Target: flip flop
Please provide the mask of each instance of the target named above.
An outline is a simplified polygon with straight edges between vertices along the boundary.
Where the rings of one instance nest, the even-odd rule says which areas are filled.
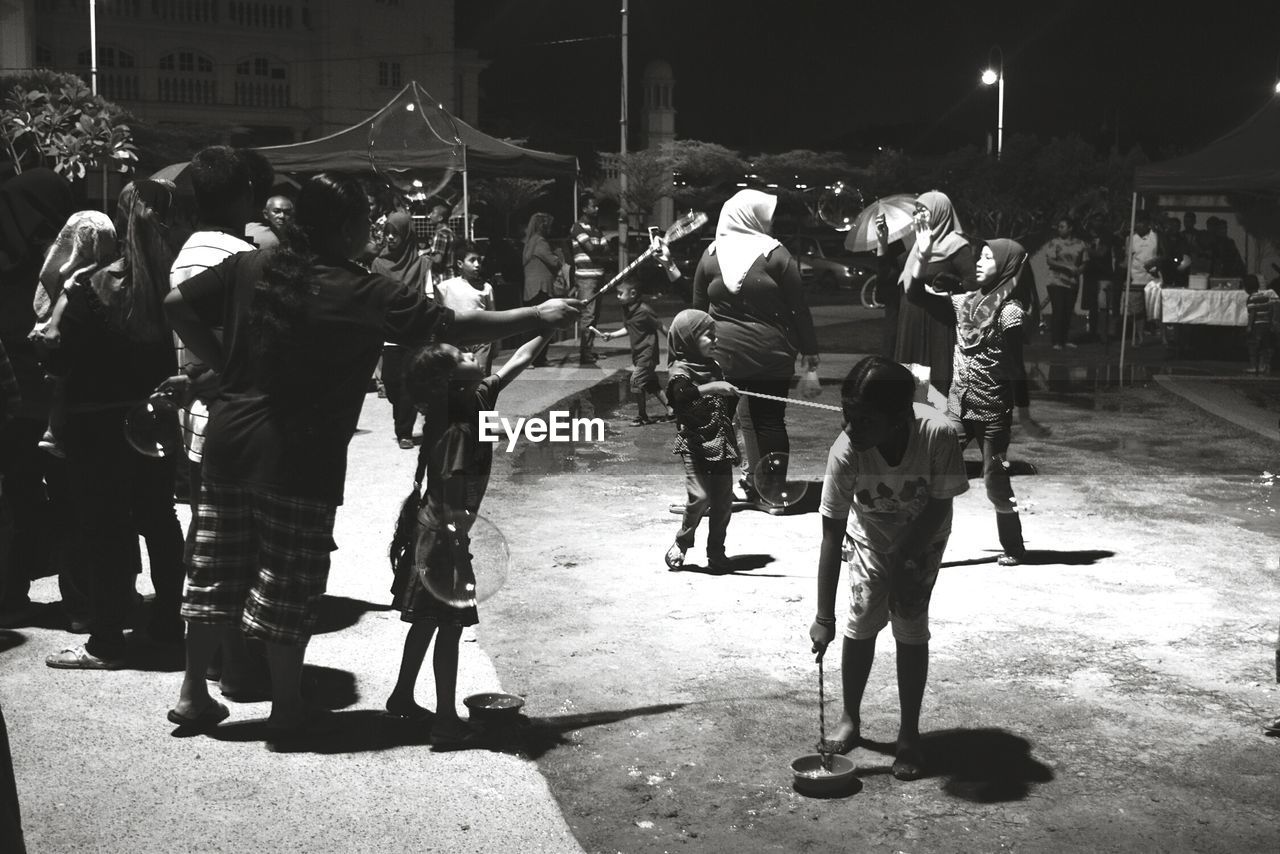
[[[631,421],[631,426],[644,426],[649,425],[655,423],[655,420],[647,418],[636,418]]]
[[[435,713],[414,703],[409,709],[393,709],[388,705],[384,713],[386,718],[400,722],[419,723],[425,723],[430,724],[435,718]]]
[[[1272,737],[1280,737],[1280,716],[1269,721],[1264,728],[1264,735]]]
[[[927,776],[923,761],[918,750],[911,748],[898,750],[892,766],[892,776],[901,781],[915,781]]]
[[[211,704],[198,714],[194,716],[183,715],[171,708],[167,714],[167,720],[180,728],[189,730],[206,731],[213,729],[231,714],[227,706],[217,701],[211,701]]]
[[[834,754],[847,755],[862,742],[860,735],[854,735],[847,738],[841,739],[823,739],[815,744],[815,752],[822,754]]]

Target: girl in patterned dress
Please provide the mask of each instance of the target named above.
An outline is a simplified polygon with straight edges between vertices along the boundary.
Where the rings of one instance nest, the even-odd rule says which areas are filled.
[[[737,400],[737,389],[724,379],[723,372],[715,360],[716,346],[715,322],[705,311],[687,309],[678,314],[671,324],[668,335],[669,359],[668,400],[675,413],[677,428],[675,452],[682,456],[686,475],[687,501],[680,530],[665,557],[668,568],[675,572],[683,566],[685,553],[694,541],[696,530],[703,516],[709,516],[709,529],[706,549],[709,569],[728,570],[730,563],[725,552],[725,540],[732,509],[733,466],[740,458],[732,422]]]

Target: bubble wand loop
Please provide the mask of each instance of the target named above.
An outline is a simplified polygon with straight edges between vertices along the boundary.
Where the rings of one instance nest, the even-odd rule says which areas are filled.
[[[643,262],[670,243],[681,239],[696,231],[708,222],[708,216],[702,212],[690,212],[673,223],[661,237],[654,239],[650,246],[620,272],[599,288],[596,294],[584,301],[584,306],[589,305],[597,300],[614,287]]]
[[[833,405],[807,401],[796,398],[782,397],[761,393],[737,389],[736,393],[740,395],[765,399],[787,403],[795,404],[839,412],[843,412],[842,407]]]

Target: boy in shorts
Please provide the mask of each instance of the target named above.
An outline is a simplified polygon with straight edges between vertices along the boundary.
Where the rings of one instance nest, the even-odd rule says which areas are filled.
[[[635,393],[637,402],[637,416],[632,423],[637,426],[650,424],[657,420],[669,420],[673,412],[659,382],[656,371],[659,355],[659,334],[666,334],[667,330],[648,303],[644,301],[638,286],[633,282],[624,282],[618,287],[617,296],[623,307],[624,327],[606,334],[592,325],[590,332],[603,340],[609,340],[626,334],[630,336],[630,346],[634,370],[631,377],[631,389]],[[663,406],[665,418],[651,419],[648,415],[646,400],[652,394]]]
[[[845,426],[829,452],[821,504],[823,531],[818,570],[817,613],[809,634],[820,659],[835,636],[835,597],[842,564],[849,569],[851,603],[841,657],[844,715],[832,736],[817,747],[820,752],[846,754],[860,743],[860,705],[874,658],[877,634],[890,622],[897,646],[897,674],[902,715],[892,771],[899,780],[917,780],[927,773],[920,750],[919,718],[928,667],[928,604],[950,531],[953,498],[968,488],[960,446],[943,413],[913,402],[914,380],[907,367],[873,355],[856,364],[843,383],[842,398]]]

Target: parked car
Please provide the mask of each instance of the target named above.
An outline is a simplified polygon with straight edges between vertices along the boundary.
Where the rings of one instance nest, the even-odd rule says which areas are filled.
[[[852,254],[844,246],[844,235],[839,233],[819,235],[809,235],[801,234],[779,238],[796,259],[799,266],[802,280],[805,284],[828,290],[848,288],[860,291],[865,283],[876,274],[876,260],[873,256]]]

